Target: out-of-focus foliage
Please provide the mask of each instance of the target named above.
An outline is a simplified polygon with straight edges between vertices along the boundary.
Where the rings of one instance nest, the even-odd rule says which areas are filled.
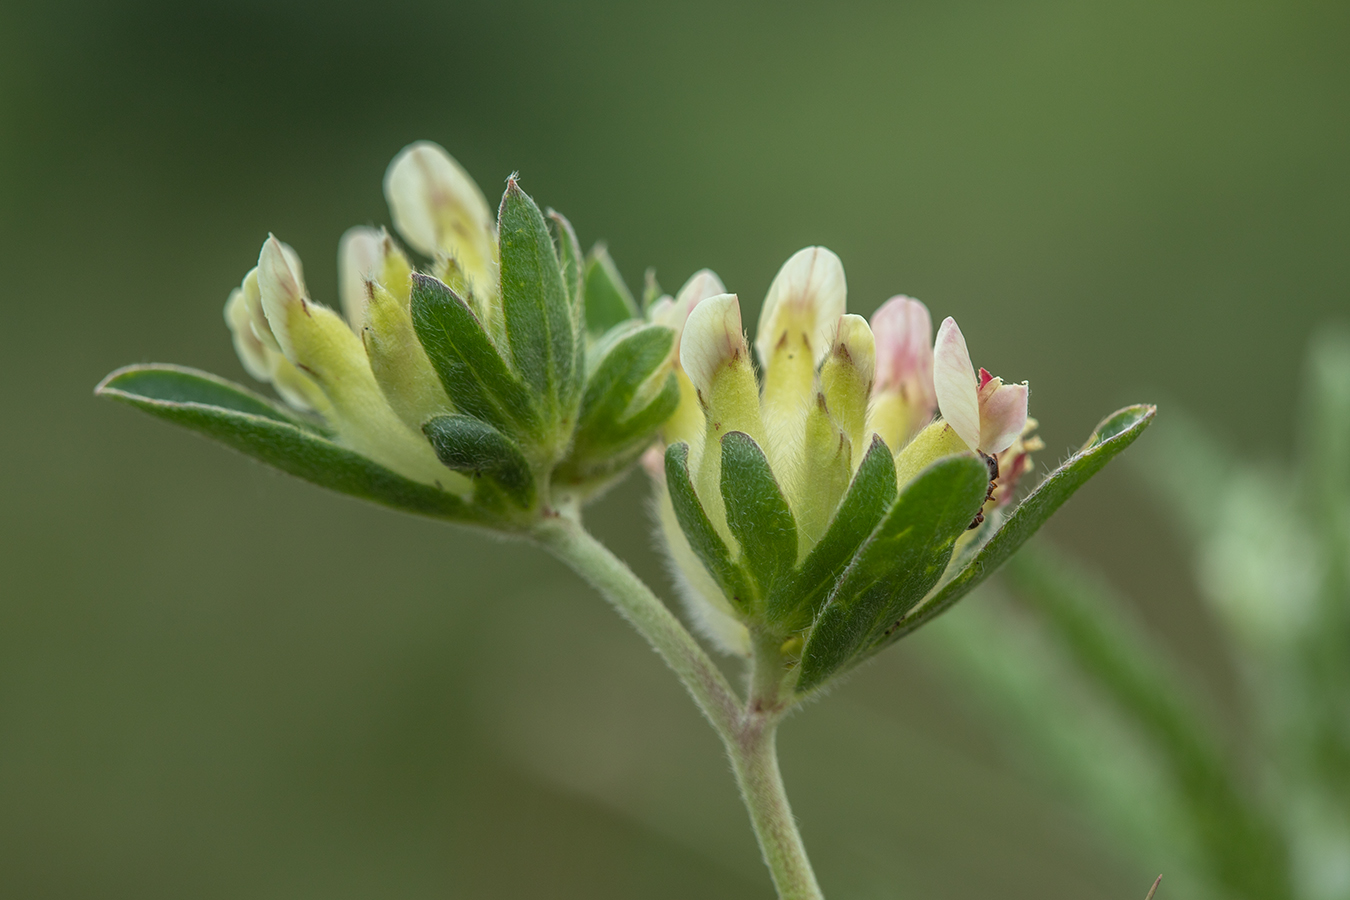
[[[1129,614],[1130,604],[1109,584],[1043,544],[1032,545],[1007,565],[1005,583],[1022,603],[973,606],[937,630],[960,663],[953,667],[1013,730],[1023,751],[1062,781],[1106,829],[1121,851],[1166,874],[1177,897],[1338,900],[1350,897],[1350,334],[1323,333],[1309,355],[1297,459],[1289,466],[1258,465],[1179,414],[1146,448],[1143,475],[1194,546],[1195,573],[1201,592],[1223,628],[1239,678],[1245,716],[1235,732],[1217,727],[1212,703],[1184,678]]]

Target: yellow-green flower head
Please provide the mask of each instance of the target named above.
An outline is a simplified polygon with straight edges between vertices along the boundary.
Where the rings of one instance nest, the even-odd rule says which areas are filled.
[[[421,271],[384,228],[356,227],[343,234],[338,250],[339,312],[310,298],[298,254],[273,236],[264,243],[256,265],[228,297],[224,315],[241,362],[251,376],[274,387],[284,406],[205,373],[169,366],[132,367],[109,376],[100,391],[188,425],[305,478],[402,508],[509,529],[524,528],[540,516],[575,509],[614,481],[638,458],[679,403],[681,388],[674,361],[676,333],[684,319],[668,311],[645,321],[602,245],[583,258],[568,220],[538,208],[512,175],[495,216],[477,185],[441,147],[420,141],[399,152],[385,173],[384,186],[394,227],[412,250],[431,260]],[[679,302],[690,308],[703,288],[692,288]]]
[[[869,321],[846,312],[846,278],[838,257],[823,247],[809,247],[793,255],[778,272],[765,299],[754,344],[758,375],[743,330],[738,297],[727,292],[701,298],[689,306],[679,340],[679,368],[690,389],[663,434],[666,444],[681,446],[678,468],[685,470],[700,509],[714,535],[743,566],[751,566],[724,498],[729,485],[723,471],[726,435],[736,434],[737,453],[761,454],[766,465],[765,490],[782,498],[781,527],[793,530],[790,566],[800,566],[824,540],[869,453],[884,452],[895,471],[893,489],[899,492],[935,459],[971,450],[988,457],[1008,451],[1026,425],[1026,385],[1008,385],[972,368],[959,329],[947,318],[934,346],[930,315],[922,302],[906,297],[891,298]],[[747,652],[754,631],[775,628],[762,613],[769,587],[745,578],[745,590],[758,598],[727,596],[728,579],[711,570],[694,543],[706,539],[689,533],[658,466],[647,466],[659,478],[658,509],[664,536],[688,602],[707,633],[728,651]],[[1018,474],[1030,467],[1029,445],[1018,444]],[[795,626],[785,626],[780,636],[789,639]]]

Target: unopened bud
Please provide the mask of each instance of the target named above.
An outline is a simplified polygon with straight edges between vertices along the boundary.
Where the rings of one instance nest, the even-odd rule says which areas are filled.
[[[430,258],[445,255],[457,259],[473,283],[475,293],[496,294],[495,222],[492,211],[475,182],[443,148],[431,142],[421,141],[408,146],[391,163],[385,178],[385,194],[397,229],[414,249]]]
[[[797,430],[813,399],[816,367],[828,351],[839,319],[846,307],[846,281],[842,264],[834,253],[822,247],[808,247],[794,254],[782,267],[771,284],[762,309],[756,340],[756,350],[764,370],[764,416],[771,433]]]
[[[405,426],[390,407],[374,377],[361,341],[338,313],[307,300],[298,258],[274,237],[269,237],[259,257],[258,283],[266,318],[287,360],[311,378],[322,391],[330,407],[322,410],[344,445],[410,478],[435,484],[460,486],[463,477],[447,471],[422,435]]]
[[[680,356],[682,366],[694,387],[704,413],[705,427],[700,459],[690,461],[696,472],[695,484],[713,522],[724,530],[725,522],[720,485],[721,457],[721,438],[731,431],[745,432],[762,445],[764,433],[758,388],[744,336],[738,300],[735,294],[722,294],[703,301],[696,306],[687,321],[682,338]]]
[[[866,449],[865,432],[869,398],[873,383],[875,367],[875,344],[872,331],[864,317],[847,314],[840,317],[831,351],[820,369],[821,390],[833,420],[847,437],[854,450],[853,464],[857,465]]]
[[[353,227],[344,234],[339,244],[339,288],[343,311],[353,330],[360,331],[365,321],[365,305],[369,296],[368,282],[378,282],[406,307],[409,301],[412,267],[406,256],[398,248],[385,230],[365,227]]]
[[[365,305],[365,322],[361,334],[373,374],[391,408],[410,429],[419,432],[428,418],[453,412],[453,406],[416,335],[408,305],[381,284],[366,282],[368,300]]]
[[[697,458],[704,431],[704,416],[693,384],[679,362],[683,335],[689,315],[698,304],[708,299],[725,293],[725,288],[719,277],[709,269],[703,269],[691,276],[675,297],[663,296],[654,301],[648,308],[647,316],[650,321],[671,328],[675,333],[671,359],[680,388],[680,399],[676,410],[663,426],[662,432],[666,443],[685,442],[690,443],[692,457]]]
[[[876,372],[869,429],[880,435],[894,453],[899,450],[932,419],[937,403],[933,382],[933,358],[931,318],[925,305],[909,297],[895,296],[881,306],[870,320],[876,347]]]

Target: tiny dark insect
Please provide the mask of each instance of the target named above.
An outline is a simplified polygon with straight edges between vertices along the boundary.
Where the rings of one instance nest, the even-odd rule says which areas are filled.
[[[985,499],[986,503],[993,499],[993,495],[996,488],[999,475],[999,466],[996,456],[980,453],[986,465],[989,475],[989,483]],[[973,530],[983,523],[985,517],[982,509],[977,514],[967,530]]]

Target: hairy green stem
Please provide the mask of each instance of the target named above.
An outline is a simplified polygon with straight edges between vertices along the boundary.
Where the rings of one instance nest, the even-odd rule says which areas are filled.
[[[536,540],[595,587],[648,642],[677,675],[723,741],[762,852],[781,900],[823,900],[788,802],[777,761],[775,736],[785,705],[782,699],[782,659],[773,643],[756,642],[750,702],[743,704],[720,670],[685,627],[625,563],[621,561],[571,517],[555,516],[541,521],[531,532]]]

